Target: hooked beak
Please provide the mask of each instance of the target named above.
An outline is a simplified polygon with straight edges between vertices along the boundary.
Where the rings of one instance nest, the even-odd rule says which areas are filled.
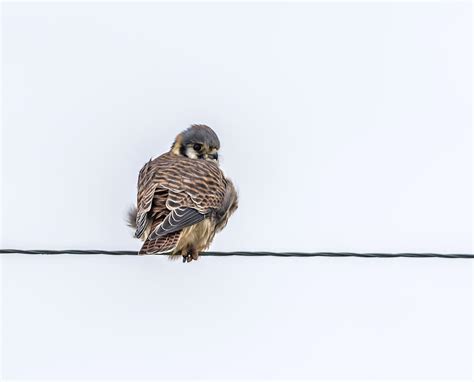
[[[218,153],[213,153],[215,154],[208,154],[208,158],[212,159],[217,161],[218,159]]]

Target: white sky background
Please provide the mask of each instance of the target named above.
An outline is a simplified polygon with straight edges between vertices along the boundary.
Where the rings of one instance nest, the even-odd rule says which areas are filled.
[[[212,250],[435,252],[472,253],[471,7],[469,3],[403,3],[395,4],[307,4],[93,4],[3,4],[2,248],[139,249],[124,221],[125,211],[135,199],[137,172],[148,159],[168,150],[176,134],[192,123],[209,123],[222,140],[221,165],[240,189],[240,207],[224,232],[216,237]],[[471,376],[471,270],[469,262],[440,260],[282,259],[207,258],[186,267],[161,258],[61,257],[2,256],[4,374],[8,377],[178,377],[447,378]]]

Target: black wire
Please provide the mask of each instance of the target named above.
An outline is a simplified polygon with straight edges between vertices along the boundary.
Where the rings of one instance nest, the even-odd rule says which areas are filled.
[[[341,252],[316,252],[312,253],[294,252],[253,252],[237,251],[235,252],[203,252],[200,256],[216,256],[220,257],[231,256],[263,257],[261,256],[272,257],[349,257],[372,258],[397,258],[401,257],[410,258],[455,258],[474,259],[474,254],[449,254],[427,253],[363,253]],[[0,254],[11,254],[48,255],[73,254],[76,255],[137,255],[137,251],[128,251],[120,250],[116,251],[98,250],[31,250],[9,249],[0,249]]]

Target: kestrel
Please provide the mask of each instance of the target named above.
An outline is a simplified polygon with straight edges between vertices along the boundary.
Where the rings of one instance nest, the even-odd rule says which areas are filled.
[[[183,263],[198,259],[200,253],[209,247],[216,233],[225,227],[230,216],[238,208],[238,197],[232,182],[225,177],[219,166],[218,154],[220,143],[216,133],[207,125],[193,125],[176,136],[170,151],[146,163],[140,171],[138,180],[137,206],[129,212],[129,225],[136,229],[135,237],[145,241],[139,253],[141,255],[168,253],[171,259],[183,258]]]

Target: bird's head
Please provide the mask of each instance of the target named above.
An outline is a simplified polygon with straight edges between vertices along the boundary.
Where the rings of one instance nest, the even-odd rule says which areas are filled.
[[[220,147],[220,142],[215,132],[209,127],[205,125],[192,125],[192,126],[180,133],[176,138],[172,146],[171,151],[173,154],[187,157],[193,159],[200,159],[214,162],[218,162],[218,151]]]

